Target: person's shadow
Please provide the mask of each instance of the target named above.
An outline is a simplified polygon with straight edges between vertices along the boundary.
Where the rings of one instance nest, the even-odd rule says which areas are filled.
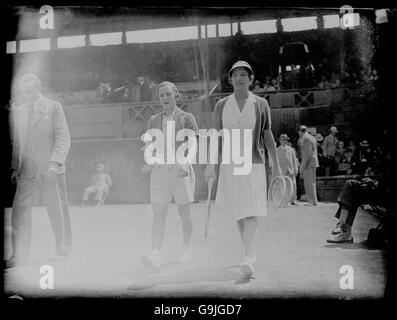
[[[364,240],[360,242],[348,243],[329,243],[323,246],[325,248],[331,249],[331,248],[352,249],[357,249],[378,250],[382,250],[387,248],[385,248],[385,244],[372,242],[368,242],[367,240]]]
[[[234,284],[242,284],[249,283],[252,278],[243,276],[241,273],[229,270],[236,267],[238,267],[237,265],[227,266],[218,268],[206,269],[190,269],[177,272],[173,274],[160,276],[150,276],[154,274],[150,272],[149,277],[139,280],[127,287],[127,290],[135,290],[133,291],[149,289],[155,287],[159,285],[174,284],[183,284],[196,282],[203,281],[230,281],[234,280]]]

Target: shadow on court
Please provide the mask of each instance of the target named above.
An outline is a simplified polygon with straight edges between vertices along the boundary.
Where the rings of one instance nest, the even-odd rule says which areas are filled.
[[[241,284],[248,283],[250,279],[242,276],[241,273],[229,270],[233,268],[238,268],[238,265],[228,266],[219,268],[205,269],[190,269],[181,271],[168,275],[154,276],[140,280],[132,284],[127,287],[128,290],[143,290],[152,288],[160,285],[181,284],[193,283],[203,281],[211,282],[228,281],[234,281],[235,284]]]

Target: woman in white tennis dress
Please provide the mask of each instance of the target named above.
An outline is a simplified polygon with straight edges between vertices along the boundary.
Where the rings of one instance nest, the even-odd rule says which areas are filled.
[[[248,90],[253,78],[253,72],[251,66],[246,61],[237,61],[229,71],[229,78],[234,88],[233,94],[218,101],[215,107],[213,118],[213,127],[218,130],[228,130],[231,138],[229,149],[227,142],[223,139],[221,154],[222,161],[220,167],[216,204],[235,220],[244,246],[244,258],[240,266],[241,272],[246,276],[251,276],[254,271],[254,266],[256,259],[253,243],[259,225],[258,218],[267,216],[266,195],[265,145],[274,165],[276,175],[282,175],[277,156],[274,138],[271,131],[270,109],[265,99],[255,95]],[[250,162],[251,170],[237,173],[236,168],[242,168],[243,164],[238,164],[233,154],[237,154]],[[215,177],[214,165],[208,164],[204,173],[207,182],[210,176]],[[247,158],[247,153],[252,156]],[[240,139],[236,138],[239,134]]]

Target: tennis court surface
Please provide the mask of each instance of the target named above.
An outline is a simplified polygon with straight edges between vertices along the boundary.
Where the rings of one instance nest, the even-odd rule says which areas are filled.
[[[106,205],[100,208],[70,207],[73,230],[73,250],[67,259],[52,261],[54,241],[45,209],[37,206],[33,210],[32,255],[30,265],[6,270],[4,276],[4,288],[7,295],[19,295],[23,297],[216,297],[241,298],[309,298],[364,299],[378,299],[383,297],[386,280],[385,250],[381,248],[370,248],[361,242],[366,239],[369,229],[377,226],[377,221],[371,216],[361,211],[357,215],[353,231],[354,243],[337,245],[325,243],[337,221],[333,216],[338,205],[322,202],[316,207],[299,206],[283,208],[269,215],[261,225],[257,239],[257,260],[254,278],[243,279],[238,266],[242,259],[242,246],[235,223],[214,208],[211,217],[208,237],[204,238],[206,207],[204,203],[196,203],[191,206],[194,226],[192,241],[192,261],[179,265],[176,260],[182,252],[182,234],[175,204],[170,206],[162,255],[163,267],[158,273],[141,267],[139,257],[151,251],[151,206],[146,204],[130,205]],[[45,264],[53,269],[54,289],[40,289],[41,274],[40,269]],[[340,281],[344,274],[340,273],[342,266],[352,266],[354,289],[341,289]],[[5,254],[9,254],[10,229],[10,212],[5,213]]]

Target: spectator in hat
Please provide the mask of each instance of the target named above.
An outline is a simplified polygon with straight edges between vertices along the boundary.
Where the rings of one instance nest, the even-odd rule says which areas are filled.
[[[280,145],[277,149],[278,156],[281,169],[284,176],[290,177],[293,183],[293,192],[292,196],[290,200],[292,205],[296,205],[297,194],[296,189],[297,189],[296,184],[296,179],[299,169],[298,164],[298,160],[295,151],[292,147],[288,146],[288,142],[290,139],[287,134],[281,134],[279,138]]]
[[[99,207],[102,203],[104,195],[107,193],[112,185],[112,182],[109,174],[104,172],[105,168],[104,164],[99,163],[96,168],[96,173],[92,177],[90,186],[85,189],[83,194],[82,201],[82,208],[87,204],[88,198],[91,193],[95,193],[95,199],[97,202],[96,206]]]
[[[361,205],[368,204],[379,205],[385,208],[389,212],[393,212],[395,205],[393,196],[395,189],[395,179],[393,174],[392,157],[391,158],[392,147],[390,146],[391,138],[390,134],[386,131],[382,137],[385,141],[384,150],[380,159],[382,164],[378,168],[374,168],[377,177],[364,177],[356,179],[347,180],[344,185],[337,201],[339,206],[335,216],[338,220],[336,227],[332,232],[332,237],[326,241],[330,243],[352,243],[353,239],[352,230],[356,215],[358,210]],[[369,145],[367,141],[363,141],[362,145],[366,146]]]
[[[325,137],[323,144],[323,154],[326,160],[325,172],[325,176],[330,176],[335,166],[335,156],[338,140],[336,136],[337,136],[338,131],[336,127],[331,125],[330,129],[330,133]]]
[[[366,159],[368,162],[371,158],[372,152],[370,145],[367,140],[364,140],[359,143],[359,161]]]
[[[303,143],[302,152],[302,158],[300,167],[299,171],[304,181],[305,195],[306,193],[308,203],[305,205],[311,205],[316,206],[318,202],[317,200],[316,181],[316,169],[319,165],[318,161],[317,148],[317,141],[311,134],[306,131],[306,127],[304,126],[300,128],[299,134],[302,138]]]
[[[370,175],[374,164],[373,158],[373,152],[372,148],[367,140],[364,140],[359,143],[358,157],[357,174],[362,175]]]

